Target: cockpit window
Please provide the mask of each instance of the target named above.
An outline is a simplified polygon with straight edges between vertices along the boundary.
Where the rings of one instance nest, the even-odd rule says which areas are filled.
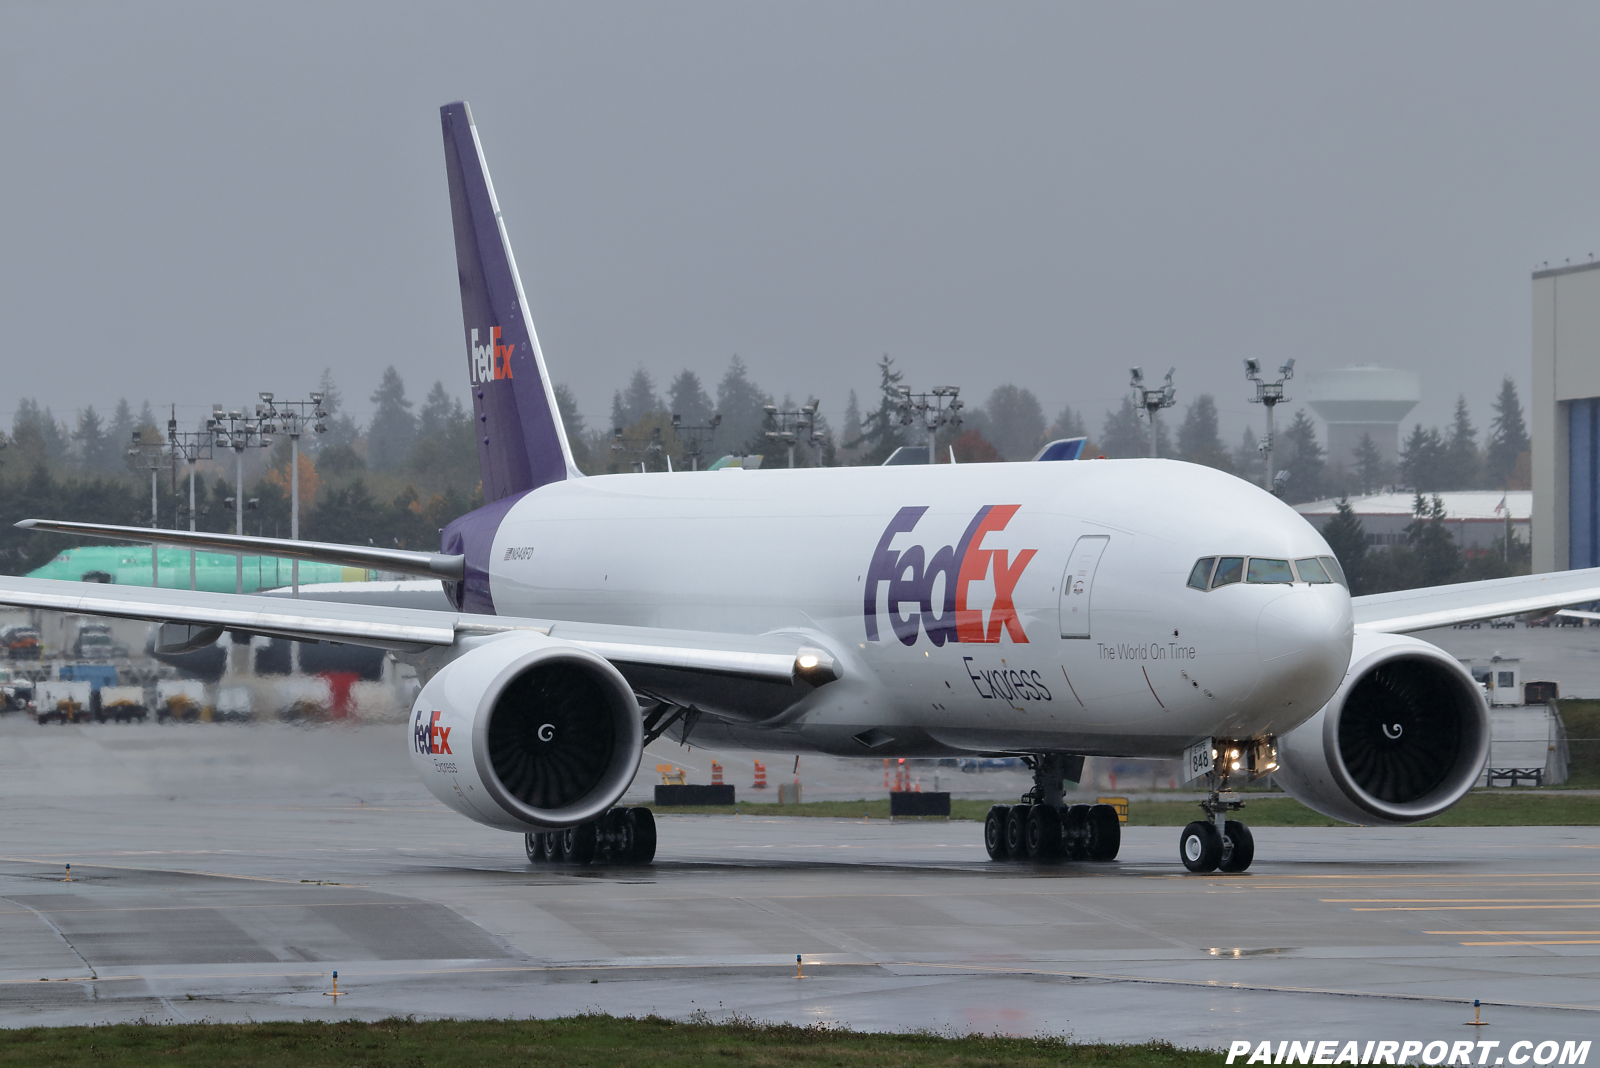
[[[1348,588],[1349,584],[1340,564],[1334,556],[1327,556],[1319,558],[1332,580]]]
[[[1295,565],[1300,581],[1315,584],[1326,584],[1334,581],[1317,558],[1296,559]]]
[[[1224,585],[1241,582],[1244,561],[1243,557],[1221,557],[1210,587],[1214,589]]]
[[[1262,558],[1250,558],[1245,581],[1249,583],[1293,583],[1294,577],[1287,560]]]
[[[1214,557],[1206,557],[1197,561],[1188,580],[1187,586],[1200,590],[1206,590],[1208,586],[1208,581],[1215,559]]]

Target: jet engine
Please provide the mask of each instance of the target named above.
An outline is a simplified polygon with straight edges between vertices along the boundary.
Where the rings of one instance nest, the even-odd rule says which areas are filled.
[[[1346,677],[1329,702],[1309,720],[1278,738],[1278,763],[1273,779],[1292,796],[1322,814],[1357,825],[1411,824],[1439,814],[1465,795],[1485,765],[1491,736],[1487,705],[1479,686],[1461,664],[1433,645],[1404,636],[1357,632]]]
[[[447,664],[422,689],[413,707],[409,744],[413,764],[432,793],[455,811],[488,826],[520,832],[562,829],[598,818],[619,799],[635,777],[643,749],[640,709],[634,693],[622,676],[606,659],[570,643],[527,632],[490,637]]]

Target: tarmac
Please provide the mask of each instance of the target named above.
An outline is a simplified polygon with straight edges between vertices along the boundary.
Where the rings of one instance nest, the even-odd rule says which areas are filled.
[[[1257,829],[1257,862],[1243,875],[1188,876],[1177,860],[1177,829],[1128,827],[1118,862],[1038,867],[987,861],[975,822],[660,816],[658,861],[647,867],[552,868],[527,864],[519,837],[475,826],[431,799],[410,773],[404,728],[216,724],[39,726],[15,713],[0,719],[0,793],[8,812],[0,860],[0,1026],[140,1020],[556,1016],[591,1010],[685,1018],[696,1013],[896,1031],[999,1032],[1214,1046],[1244,1040],[1381,1039],[1590,1040],[1600,1031],[1600,835],[1596,828]],[[1467,1028],[1477,997],[1489,1028]]]

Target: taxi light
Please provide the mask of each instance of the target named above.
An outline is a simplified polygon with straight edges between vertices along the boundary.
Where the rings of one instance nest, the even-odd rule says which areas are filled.
[[[1231,770],[1240,770],[1240,762],[1234,761],[1231,766]]]

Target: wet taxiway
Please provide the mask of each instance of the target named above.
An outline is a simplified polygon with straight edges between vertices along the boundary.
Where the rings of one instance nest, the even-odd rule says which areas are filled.
[[[401,728],[307,729],[231,725],[38,727],[13,715],[0,722],[0,788],[7,814],[0,867],[0,1023],[12,1025],[154,1019],[561,1015],[590,1009],[683,1016],[697,1011],[880,1029],[982,1030],[1219,1045],[1238,1038],[1460,1037],[1479,997],[1496,1038],[1595,1038],[1600,1022],[1600,835],[1595,829],[1258,829],[1257,864],[1244,876],[1187,876],[1176,861],[1176,829],[1129,828],[1118,863],[1035,869],[987,862],[974,823],[663,816],[657,864],[644,868],[534,869],[522,858],[520,838],[474,826],[430,800],[410,776]],[[342,998],[326,997],[336,969]]]

